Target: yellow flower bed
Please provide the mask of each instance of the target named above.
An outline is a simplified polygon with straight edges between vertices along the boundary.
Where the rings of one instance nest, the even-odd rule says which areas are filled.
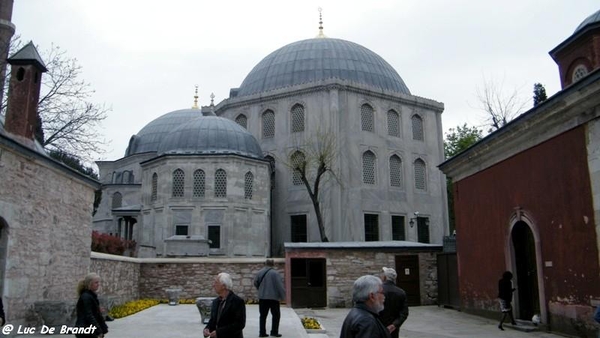
[[[159,304],[159,300],[151,299],[139,299],[141,300],[131,301],[126,303],[122,305],[116,306],[110,310],[109,315],[115,319],[124,317],[141,311],[151,307],[155,305]]]
[[[315,318],[309,317],[305,317],[301,319],[301,321],[305,329],[320,329],[322,328],[320,324]]]

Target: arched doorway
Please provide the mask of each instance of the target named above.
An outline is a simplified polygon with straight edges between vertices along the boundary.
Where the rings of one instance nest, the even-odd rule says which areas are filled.
[[[523,221],[518,221],[512,229],[511,235],[514,254],[514,262],[516,281],[516,300],[515,305],[517,306],[516,313],[517,318],[530,321],[533,315],[540,313],[538,282],[538,272],[535,239],[532,231],[528,224]]]

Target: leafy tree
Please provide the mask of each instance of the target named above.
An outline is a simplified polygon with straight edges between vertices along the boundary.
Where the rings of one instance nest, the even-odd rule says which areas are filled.
[[[456,155],[465,150],[483,138],[482,131],[476,127],[469,127],[466,123],[462,126],[458,126],[449,130],[444,141],[444,152],[447,159]],[[447,193],[448,199],[449,221],[449,225],[450,233],[453,233],[455,227],[455,223],[453,193],[453,183],[451,179],[447,179]]]
[[[535,83],[533,93],[534,91],[533,102],[534,107],[548,99],[547,98],[546,91],[544,86],[540,83]]]
[[[314,137],[309,138],[310,142],[303,147],[296,147],[303,155],[293,152],[285,163],[298,174],[308,193],[314,208],[320,233],[321,242],[329,242],[325,230],[319,196],[321,185],[328,174],[337,179],[332,169],[337,155],[336,140],[333,134],[317,132]]]
[[[90,100],[94,92],[88,83],[81,79],[82,67],[78,63],[76,58],[67,57],[66,51],[61,50],[58,46],[52,45],[48,50],[39,52],[48,70],[42,77],[42,84],[40,96],[38,103],[38,110],[42,129],[35,132],[36,139],[48,150],[58,150],[82,158],[91,159],[93,155],[103,153],[105,143],[96,129],[107,116],[108,109],[102,104],[92,103]],[[2,115],[5,115],[7,101],[8,81],[6,81],[3,89],[4,93],[1,109]],[[20,49],[22,44],[18,36],[10,44],[11,55]],[[10,77],[10,72],[5,76]]]
[[[499,82],[492,80],[488,80],[484,78],[484,82],[483,89],[477,89],[477,95],[481,109],[486,113],[485,123],[489,126],[489,132],[492,132],[504,126],[523,111],[527,104],[527,100],[521,98],[517,89],[510,92],[505,92],[503,88],[503,81]]]

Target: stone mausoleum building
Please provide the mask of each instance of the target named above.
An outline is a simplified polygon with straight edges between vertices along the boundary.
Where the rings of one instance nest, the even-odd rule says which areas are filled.
[[[221,255],[228,256],[283,256],[285,242],[312,242],[320,240],[314,209],[308,194],[298,175],[290,169],[289,163],[309,157],[309,149],[318,135],[330,135],[337,144],[333,172],[337,178],[322,181],[320,199],[327,237],[332,241],[378,241],[401,240],[440,244],[447,233],[447,216],[445,178],[436,166],[443,161],[442,119],[443,103],[413,95],[396,70],[375,52],[353,42],[325,37],[321,27],[318,37],[291,43],[269,54],[252,69],[239,87],[230,90],[230,96],[214,106],[179,110],[160,116],[133,135],[122,159],[98,162],[103,189],[103,201],[94,219],[94,229],[138,241],[140,257]]]

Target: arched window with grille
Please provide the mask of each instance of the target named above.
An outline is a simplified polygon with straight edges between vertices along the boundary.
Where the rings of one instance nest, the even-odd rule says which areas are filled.
[[[368,104],[363,104],[361,107],[361,128],[363,131],[367,131],[374,132],[374,111],[372,107]]]
[[[579,64],[581,65],[576,66],[573,71],[572,82],[575,82],[586,76],[588,73],[588,71],[585,65]]]
[[[413,115],[411,119],[412,124],[412,128],[413,140],[417,140],[422,141],[424,140],[423,119],[418,115]]]
[[[152,187],[151,194],[151,201],[156,201],[157,199],[158,178],[158,177],[157,173],[155,173],[152,175],[152,179],[151,186]]]
[[[118,192],[115,192],[112,197],[112,209],[120,208],[122,205],[122,194]]]
[[[218,169],[215,173],[215,182],[214,191],[215,197],[220,198],[226,197],[227,195],[227,176],[226,171],[222,169]]]
[[[369,151],[364,152],[362,157],[363,171],[363,182],[367,184],[375,184],[376,180],[376,171],[375,169],[376,157],[374,153]]]
[[[172,197],[184,197],[184,181],[185,175],[183,170],[179,169],[178,169],[173,172],[172,183]]]
[[[305,162],[305,156],[301,151],[297,151],[291,155],[291,162],[294,168],[304,166]],[[301,185],[303,184],[300,171],[293,169],[292,180],[293,185]]]
[[[262,137],[265,138],[273,138],[275,134],[275,116],[273,111],[271,110],[266,110],[262,115]]]
[[[253,183],[254,177],[252,173],[250,171],[245,174],[245,188],[244,190],[245,194],[245,199],[252,199],[253,195]]]
[[[205,172],[201,169],[199,169],[194,172],[193,181],[193,197],[200,198],[206,197],[205,196]]]
[[[244,128],[247,129],[247,117],[243,114],[241,114],[236,117],[235,122]]]
[[[304,108],[301,104],[296,104],[292,107],[291,112],[291,131],[294,132],[300,132],[304,131],[305,126],[304,123],[305,114],[304,113]]]
[[[399,156],[395,155],[392,155],[389,160],[390,178],[390,185],[393,187],[402,187],[402,176],[403,178],[402,171],[402,162]]]
[[[421,159],[420,158],[415,160],[414,165],[414,172],[415,188],[418,190],[426,190],[427,188],[426,180],[427,180],[426,170],[426,166],[425,162]]]
[[[387,114],[387,124],[388,134],[389,136],[400,137],[400,119],[399,115],[396,111],[392,110],[389,110]]]

